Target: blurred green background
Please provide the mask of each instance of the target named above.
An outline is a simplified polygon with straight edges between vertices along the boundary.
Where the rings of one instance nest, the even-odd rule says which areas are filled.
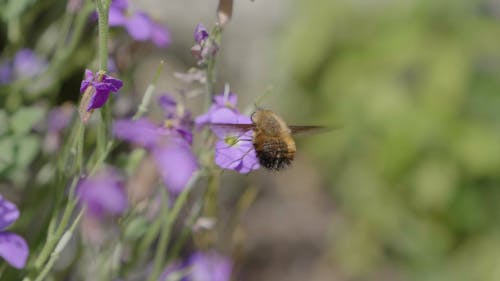
[[[283,91],[288,110],[327,124],[341,124],[341,129],[328,135],[304,139],[303,149],[312,154],[334,204],[335,215],[330,228],[328,258],[340,273],[340,280],[500,280],[500,1],[343,1],[319,0],[314,2],[294,1],[294,12],[288,23],[282,44],[280,71],[284,72]]]

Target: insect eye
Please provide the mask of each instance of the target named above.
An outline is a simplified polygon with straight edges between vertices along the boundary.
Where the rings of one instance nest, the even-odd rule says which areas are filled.
[[[250,117],[252,122],[255,123],[255,114],[258,112],[253,112]]]

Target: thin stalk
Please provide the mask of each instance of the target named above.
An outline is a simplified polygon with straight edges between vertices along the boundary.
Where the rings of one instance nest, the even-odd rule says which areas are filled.
[[[180,235],[180,237],[177,242],[173,245],[172,249],[169,255],[169,259],[177,257],[180,251],[184,245],[186,241],[189,236],[191,228],[194,224],[199,216],[203,208],[203,204],[202,202],[198,202],[192,209],[190,214],[185,224],[184,225]]]
[[[162,60],[157,68],[155,75],[152,81],[148,86],[143,96],[143,98],[140,105],[139,106],[138,110],[132,119],[135,120],[139,119],[142,116],[148,111],[148,107],[150,103],[150,101],[154,93],[155,87],[156,89],[156,84],[158,80],[164,65],[164,61]]]
[[[52,250],[63,234],[70,219],[74,209],[76,205],[75,201],[70,200],[67,204],[60,222],[55,232],[49,232],[48,235],[47,240],[45,244],[37,258],[34,263],[34,267],[37,269],[41,267],[47,260]],[[70,189],[74,189],[78,181],[78,177],[75,177],[71,185]]]
[[[84,212],[84,209],[82,209],[75,219],[70,227],[62,236],[55,248],[53,252],[51,253],[49,261],[47,262],[42,270],[35,280],[36,281],[40,281],[44,280],[44,279],[59,257],[61,252],[62,252],[71,238],[74,231],[74,230],[78,224]]]
[[[207,95],[205,101],[205,109],[209,108],[212,102],[213,97],[215,93],[214,89],[216,81],[216,58],[217,54],[210,56],[207,62],[206,69],[205,68],[207,81],[206,82],[206,89]],[[214,44],[220,45],[221,40],[222,30],[219,26],[215,26],[212,31],[209,40],[213,40]]]
[[[98,19],[99,47],[98,51],[99,59],[99,71],[107,71],[108,55],[108,35],[109,27],[108,25],[110,0],[96,0],[97,6]]]
[[[164,263],[165,252],[168,244],[168,240],[170,235],[170,220],[168,207],[168,192],[163,188],[161,189],[162,207],[161,216],[157,219],[162,222],[162,230],[160,234],[158,245],[156,253],[154,260],[153,271],[148,280],[153,281],[157,280],[161,272],[161,268]]]
[[[77,132],[76,153],[76,157],[77,169],[79,174],[83,174],[82,173],[84,169],[84,159],[83,155],[84,145],[85,132],[85,128],[84,124],[80,121],[78,125],[79,127]]]
[[[156,254],[152,273],[149,277],[148,281],[156,281],[160,274],[165,261],[165,253],[173,226],[174,223],[182,207],[184,206],[187,199],[190,191],[199,178],[200,174],[199,172],[196,172],[191,178],[186,187],[180,194],[177,198],[165,224],[160,235],[160,240],[158,249]]]
[[[70,31],[73,20],[75,19],[74,14],[70,13],[65,13],[60,27],[60,33],[59,31],[60,36],[56,46],[57,49],[61,49],[65,48],[66,42],[67,44],[68,35]]]

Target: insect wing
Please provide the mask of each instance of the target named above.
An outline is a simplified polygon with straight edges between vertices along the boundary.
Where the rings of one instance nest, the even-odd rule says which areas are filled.
[[[240,124],[220,123],[213,123],[209,124],[212,131],[219,137],[227,135],[242,135],[249,131],[253,130],[256,126],[253,124]]]
[[[290,131],[291,129],[291,134],[295,135],[312,134],[320,133],[325,132],[332,130],[332,128],[330,128],[322,126],[289,126]]]

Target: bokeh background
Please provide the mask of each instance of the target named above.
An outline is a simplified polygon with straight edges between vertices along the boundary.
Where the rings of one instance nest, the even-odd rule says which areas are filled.
[[[233,21],[224,38],[223,56],[232,74],[222,71],[240,95],[254,99],[272,85],[272,94],[263,104],[284,115],[290,123],[340,125],[341,129],[322,135],[298,138],[298,158],[292,168],[280,174],[260,174],[261,193],[242,221],[247,234],[245,263],[242,280],[500,280],[499,188],[500,154],[499,112],[500,44],[500,1],[344,1],[318,0],[313,3],[308,1],[236,1]]]
[[[289,0],[235,0],[232,20],[224,31],[218,64],[218,89],[229,83],[233,92],[238,94],[240,108],[252,106],[255,102],[280,114],[291,124],[331,126],[336,129],[324,134],[297,137],[298,149],[297,158],[292,167],[280,173],[259,171],[246,176],[223,172],[219,209],[221,221],[233,214],[235,198],[242,194],[252,199],[228,234],[220,230],[219,247],[235,259],[235,280],[303,280],[326,281],[369,280],[400,281],[413,280],[500,281],[500,0],[321,0],[311,1]],[[183,85],[173,77],[174,71],[186,71],[194,62],[189,51],[192,44],[192,31],[199,21],[210,27],[215,19],[216,0],[130,1],[133,6],[146,11],[169,28],[172,35],[172,45],[165,50],[138,47],[134,52],[134,70],[126,75],[132,83],[130,99],[118,102],[124,108],[133,107],[151,79],[160,59],[165,60],[167,69],[158,84],[159,89],[173,91]],[[65,82],[55,91],[57,104],[71,99],[64,93],[76,92],[82,70],[92,52],[79,52],[65,74]],[[26,185],[30,167],[7,174],[10,182]],[[194,99],[189,106],[199,113],[201,100]],[[1,185],[2,191],[8,193],[10,186]],[[28,37],[26,44],[34,43]]]

